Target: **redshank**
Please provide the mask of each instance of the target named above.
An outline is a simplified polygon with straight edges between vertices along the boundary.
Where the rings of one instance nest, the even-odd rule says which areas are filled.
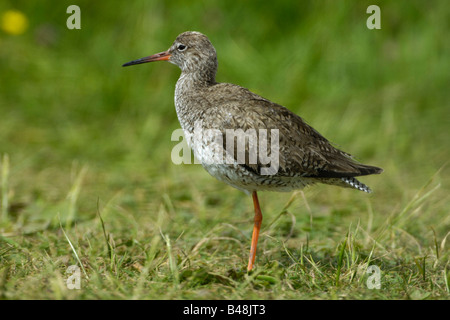
[[[247,271],[252,270],[255,262],[257,243],[262,221],[262,215],[256,191],[289,191],[302,188],[315,183],[322,183],[357,189],[369,193],[369,188],[354,177],[382,173],[382,168],[357,163],[349,154],[338,149],[300,117],[281,105],[272,102],[238,85],[216,82],[215,78],[218,65],[216,51],[208,37],[198,32],[189,31],[179,35],[170,48],[166,51],[126,63],[122,66],[127,66],[156,61],[168,61],[178,66],[181,70],[181,74],[177,82],[175,92],[175,106],[178,118],[189,146],[193,151],[195,156],[212,176],[234,187],[252,195],[254,207],[254,225]],[[244,132],[244,144],[238,144]],[[230,136],[230,131],[236,135]]]

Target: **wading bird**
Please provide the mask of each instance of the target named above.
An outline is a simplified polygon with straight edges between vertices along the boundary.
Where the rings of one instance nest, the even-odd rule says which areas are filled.
[[[216,51],[208,37],[198,32],[184,32],[178,36],[170,48],[166,51],[126,63],[122,66],[128,66],[156,61],[168,61],[178,66],[181,70],[181,74],[177,82],[175,92],[175,106],[178,118],[188,142],[196,157],[210,174],[223,182],[252,195],[255,215],[249,260],[247,270],[252,270],[255,260],[257,243],[262,221],[262,215],[256,191],[289,191],[302,188],[315,183],[322,183],[357,189],[366,192],[372,192],[369,188],[354,177],[382,173],[382,168],[357,163],[349,154],[338,149],[300,117],[284,107],[260,96],[240,86],[227,83],[218,83],[215,79],[218,65]],[[253,129],[261,136],[261,130],[266,130],[267,141],[257,141],[259,147],[267,143],[271,145],[278,141],[278,149],[269,149],[277,154],[277,170],[268,170],[272,164],[266,163],[259,158],[255,161],[250,161],[252,150],[260,150],[247,143],[244,148],[245,161],[238,161],[237,142],[233,148],[227,148],[231,142],[226,140],[226,131],[240,129],[244,132]],[[196,140],[194,137],[195,124],[199,121],[214,134],[206,134]],[[228,160],[232,157],[231,161],[212,161],[217,153],[217,140],[223,143],[222,153]],[[217,132],[222,135],[221,139],[217,139]]]

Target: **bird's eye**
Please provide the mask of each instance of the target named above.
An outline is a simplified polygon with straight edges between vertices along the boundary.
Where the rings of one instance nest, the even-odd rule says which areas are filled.
[[[182,44],[179,44],[177,48],[178,50],[178,51],[182,52],[182,51],[186,50],[187,46]]]

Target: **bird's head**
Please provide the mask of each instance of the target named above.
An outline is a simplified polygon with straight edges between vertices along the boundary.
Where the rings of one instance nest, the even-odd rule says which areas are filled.
[[[215,74],[217,69],[217,57],[215,49],[208,37],[199,32],[189,31],[181,34],[177,37],[171,47],[166,51],[162,52],[126,63],[122,66],[127,66],[156,61],[168,61],[180,67],[183,73],[189,74],[187,73],[200,74],[209,77],[215,78]]]

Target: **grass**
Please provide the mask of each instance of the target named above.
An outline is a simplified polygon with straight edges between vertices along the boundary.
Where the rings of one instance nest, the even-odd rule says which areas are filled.
[[[0,32],[0,75],[0,164],[1,178],[0,263],[0,299],[449,299],[450,274],[448,241],[450,229],[448,121],[449,83],[448,5],[446,1],[380,1],[382,30],[366,29],[366,6],[377,3],[321,1],[295,3],[284,1],[263,5],[250,2],[148,2],[118,3],[113,6],[80,1],[82,30],[69,30],[65,27],[67,2],[2,2],[0,16],[8,9],[19,9],[28,18],[28,29],[21,36]],[[122,63],[167,49],[179,32],[196,29],[208,35],[219,53],[218,81],[238,83],[291,109],[344,150],[356,155],[362,162],[384,167],[384,174],[361,179],[375,191],[371,194],[322,185],[291,193],[261,193],[259,197],[264,218],[254,273],[247,274],[246,267],[253,223],[252,199],[212,178],[198,165],[175,165],[168,159],[175,143],[170,140],[172,131],[179,127],[173,105],[173,89],[180,72],[175,66],[161,62],[123,70]],[[69,290],[67,284],[71,264],[81,268],[81,290]],[[368,289],[370,265],[379,267],[381,289]]]

